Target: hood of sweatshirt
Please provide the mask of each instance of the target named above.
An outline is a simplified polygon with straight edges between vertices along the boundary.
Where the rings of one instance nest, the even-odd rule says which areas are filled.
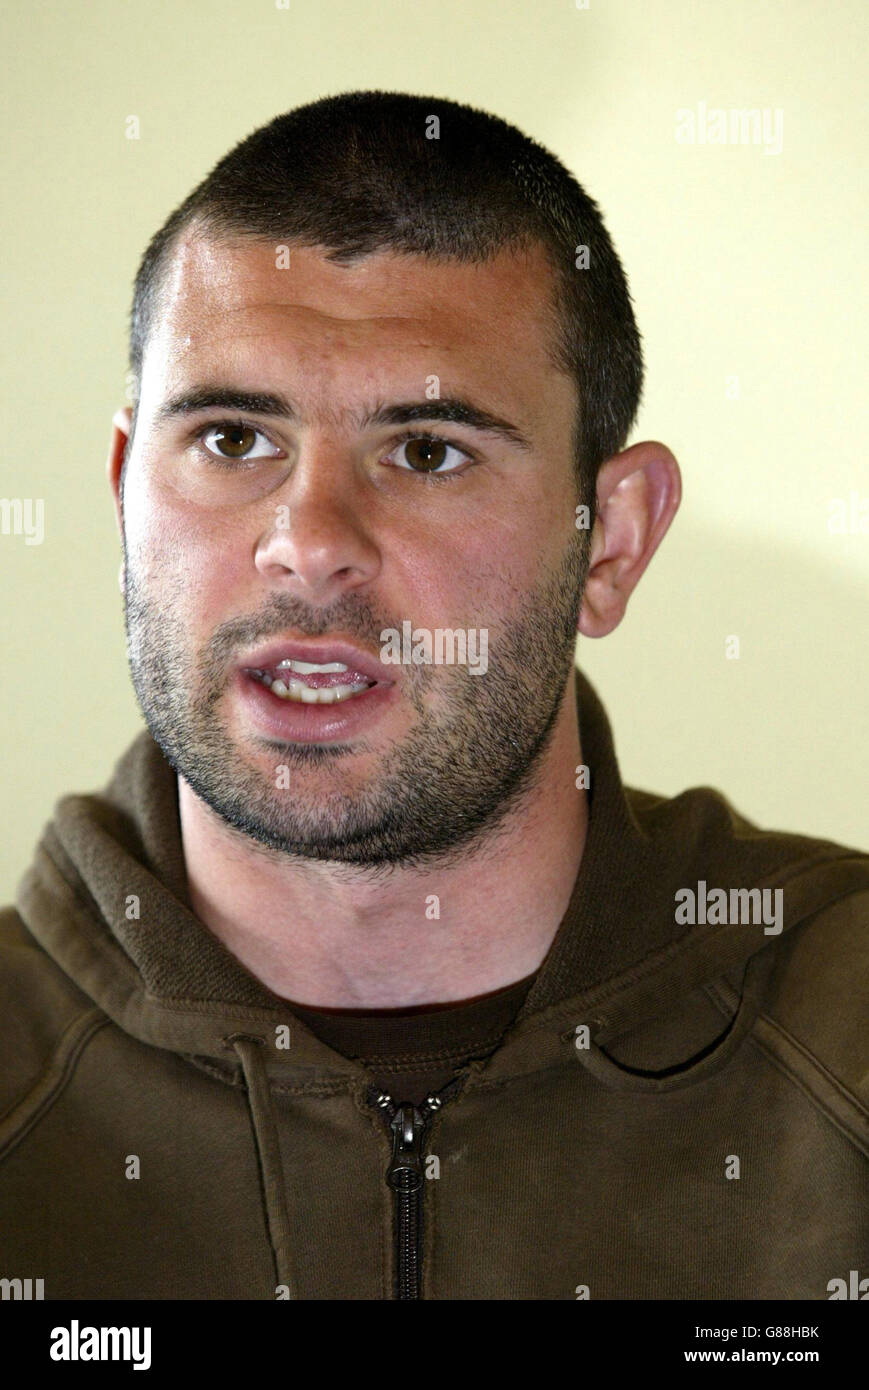
[[[588,838],[570,903],[523,1007],[493,1055],[471,1064],[487,1084],[563,1063],[566,1049],[609,1087],[641,1089],[687,1085],[723,1064],[751,1027],[775,961],[795,927],[841,897],[869,887],[869,855],[831,842],[756,828],[712,788],[697,787],[670,799],[623,786],[610,725],[600,700],[585,676],[577,670],[577,698],[583,757],[590,772]],[[224,948],[191,910],[180,833],[176,775],[147,731],[124,753],[103,793],[61,798],[19,889],[18,912],[32,935],[71,981],[119,1028],[148,1045],[171,1050],[229,1080],[241,1061],[252,1103],[266,1104],[270,1081],[341,1088],[367,1077],[361,1065],[328,1047]],[[758,890],[753,911],[731,890]],[[274,1044],[283,1031],[292,1045]]]

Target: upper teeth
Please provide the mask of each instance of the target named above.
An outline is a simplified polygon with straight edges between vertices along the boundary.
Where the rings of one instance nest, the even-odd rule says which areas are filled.
[[[318,664],[288,659],[284,659],[278,663],[276,669],[289,669],[299,674],[324,673],[333,673],[344,672],[349,669],[347,665],[337,662]]]

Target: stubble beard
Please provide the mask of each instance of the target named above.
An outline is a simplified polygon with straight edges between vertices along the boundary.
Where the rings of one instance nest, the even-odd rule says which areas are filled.
[[[313,638],[341,629],[369,650],[379,650],[382,629],[401,629],[401,622],[377,612],[369,599],[352,594],[317,612],[287,595],[274,595],[257,615],[224,622],[194,659],[183,617],[181,579],[170,595],[151,596],[126,554],[125,620],[131,677],[148,729],[170,763],[200,799],[252,846],[272,855],[344,864],[377,876],[398,868],[453,864],[498,839],[513,814],[538,785],[542,762],[560,711],[574,659],[577,617],[587,570],[588,548],[581,533],[566,547],[559,565],[532,594],[523,596],[489,645],[488,671],[476,676],[465,666],[402,666],[401,692],[416,714],[411,731],[381,756],[377,773],[361,783],[347,776],[347,760],[370,744],[292,745],[260,737],[255,742],[272,760],[271,773],[248,758],[221,721],[220,706],[236,673],[239,652],[288,630]],[[286,787],[278,786],[277,767],[287,768]]]

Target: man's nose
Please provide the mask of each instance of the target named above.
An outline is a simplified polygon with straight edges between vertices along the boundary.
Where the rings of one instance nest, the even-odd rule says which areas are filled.
[[[290,474],[280,490],[270,495],[271,516],[257,542],[254,561],[261,574],[273,584],[313,601],[330,602],[348,590],[371,582],[381,570],[381,553],[374,535],[376,493],[347,446],[320,441],[307,443],[296,458]]]

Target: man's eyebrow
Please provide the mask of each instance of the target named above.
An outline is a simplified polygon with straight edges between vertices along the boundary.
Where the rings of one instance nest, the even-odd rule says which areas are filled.
[[[380,425],[402,425],[428,421],[454,423],[495,435],[523,450],[531,451],[533,446],[525,434],[513,423],[461,397],[382,404],[363,416],[357,423],[363,428]],[[261,415],[269,415],[294,421],[299,421],[299,413],[288,397],[278,393],[251,392],[230,387],[204,387],[190,389],[172,396],[159,407],[155,416],[155,423],[159,424],[169,420],[215,408]]]
[[[435,422],[439,421],[458,424],[498,436],[522,450],[531,451],[532,443],[514,424],[463,398],[449,397],[447,398],[380,406],[364,423],[371,424],[401,425],[428,421]]]

